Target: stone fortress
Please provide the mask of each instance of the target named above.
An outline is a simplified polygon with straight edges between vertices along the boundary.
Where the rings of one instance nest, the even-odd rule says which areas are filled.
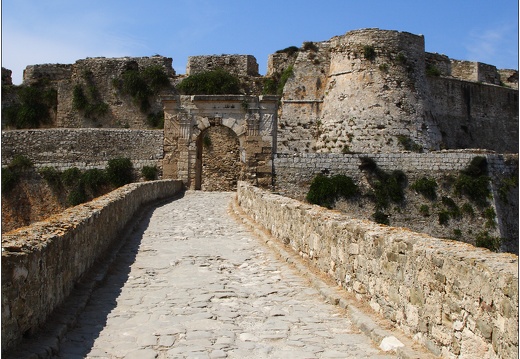
[[[239,179],[300,200],[304,199],[315,174],[345,174],[366,185],[366,176],[359,170],[360,158],[369,156],[384,170],[402,170],[407,174],[409,183],[423,176],[434,177],[439,181],[464,169],[475,156],[487,157],[494,195],[493,205],[498,225],[488,231],[492,236],[506,238],[502,250],[517,252],[518,222],[514,215],[518,210],[515,192],[503,204],[498,198],[500,183],[518,173],[518,72],[514,70],[498,70],[492,65],[451,59],[444,55],[424,52],[424,37],[405,32],[365,29],[352,31],[324,42],[305,42],[300,48],[290,47],[269,56],[266,76],[259,75],[256,59],[249,55],[194,56],[189,58],[185,75],[176,75],[171,58],[158,56],[139,58],[88,58],[69,65],[51,64],[28,66],[24,73],[24,85],[42,85],[55,89],[56,105],[51,111],[51,120],[38,130],[11,130],[4,125],[2,136],[2,164],[7,165],[16,153],[30,157],[37,167],[52,166],[62,170],[70,167],[87,168],[103,168],[109,159],[119,156],[130,157],[136,168],[153,165],[159,168],[162,178],[182,179],[187,188],[209,190],[234,190]],[[222,69],[240,78],[241,95],[181,95],[173,87],[189,76],[213,69]],[[152,65],[163,69],[172,85],[150,96],[148,106],[144,111],[132,97],[119,90],[115,83],[129,70],[142,70]],[[410,210],[412,204],[417,208],[422,204],[410,202],[408,208],[387,213],[393,225],[407,227],[436,236],[453,238],[452,228],[463,225],[462,240],[473,243],[475,234],[470,233],[475,220],[439,225]],[[74,107],[73,94],[77,86],[95,88],[96,96],[108,109],[103,114],[90,116]],[[265,91],[269,81],[279,82],[285,72],[287,76],[282,91]],[[370,219],[370,210],[351,205],[347,208],[354,216]],[[150,116],[164,118],[164,129],[153,129],[149,121]],[[3,98],[3,106],[17,99],[7,93]]]
[[[163,179],[180,179],[186,188],[208,190],[235,190],[239,180],[300,200],[304,199],[312,180],[317,174],[350,176],[365,189],[369,187],[367,176],[360,168],[364,158],[371,158],[383,171],[402,170],[409,183],[424,176],[435,178],[444,197],[453,196],[445,186],[476,157],[485,157],[492,193],[491,206],[496,216],[487,230],[490,236],[504,238],[500,251],[518,253],[518,184],[503,191],[505,180],[518,177],[518,71],[498,70],[492,65],[451,59],[444,55],[425,53],[423,36],[395,31],[364,28],[321,42],[306,42],[299,48],[287,48],[269,56],[267,74],[260,77],[255,57],[246,55],[193,56],[189,58],[185,75],[176,75],[170,58],[159,56],[140,58],[89,58],[70,65],[37,65],[26,67],[23,85],[42,84],[56,90],[56,106],[51,111],[51,121],[38,129],[18,130],[2,126],[2,166],[7,165],[17,153],[29,157],[37,167],[52,166],[59,168],[103,168],[111,157],[130,157],[136,168],[156,164]],[[390,311],[394,321],[410,322],[414,310],[424,315],[435,298],[435,320],[421,318],[410,331],[417,332],[434,353],[455,356],[475,344],[485,348],[486,353],[513,353],[518,347],[518,337],[511,334],[518,317],[517,287],[510,284],[492,289],[492,293],[454,293],[453,311],[461,310],[455,300],[471,304],[472,321],[465,314],[454,323],[446,316],[440,293],[451,291],[457,284],[443,274],[411,293],[401,292],[381,294],[381,298],[392,299],[402,307],[392,313],[392,303],[377,302],[381,312]],[[338,214],[315,213],[306,206],[276,199],[248,187],[238,196],[255,218],[294,247],[287,233],[311,230]],[[448,225],[437,224],[436,218],[419,215],[420,196],[411,194],[406,204],[387,209],[392,225],[406,227],[441,238],[453,238],[454,228],[460,231],[462,241],[473,243],[477,228],[484,227],[485,218],[479,212],[470,218],[452,219]],[[362,285],[347,280],[346,270],[358,277],[367,254],[350,245],[347,255],[339,250],[339,239],[332,238],[334,251],[321,257],[315,255],[326,246],[317,240],[324,227],[311,234],[314,243],[299,243],[298,251],[325,268],[323,272],[337,274],[342,286],[351,287],[361,297],[377,287],[380,273]],[[479,253],[475,256],[458,253],[464,247],[423,240],[421,234],[409,234],[410,238],[420,237],[423,259],[436,268],[443,268],[444,259],[436,258],[439,250],[455,268],[462,262],[468,278],[479,275],[474,263],[488,263],[492,269],[479,279],[485,281],[509,265],[504,254]],[[353,235],[360,246],[374,236],[373,264],[380,263],[383,271],[391,272],[412,256],[407,251],[415,245],[390,228],[378,239],[379,229],[361,223]],[[145,112],[130,96],[119,91],[114,84],[128,69],[142,69],[152,65],[164,68],[172,86],[152,96]],[[173,88],[188,76],[212,69],[223,69],[240,78],[241,95],[182,95]],[[109,109],[100,116],[87,116],[73,106],[73,91],[78,84],[95,85],[97,95]],[[355,218],[370,219],[371,205],[346,202],[337,206]],[[155,130],[149,122],[150,116],[163,116],[164,128]],[[264,91],[271,80],[283,85],[282,92]],[[3,106],[18,99],[8,94],[2,98]],[[504,269],[504,282],[515,276]],[[24,277],[20,272],[14,263],[13,276]],[[291,216],[303,217],[302,223],[292,220]],[[440,297],[426,296],[429,289]],[[388,261],[380,261],[382,249]],[[288,219],[281,226],[278,218]],[[409,274],[399,272],[396,279]],[[465,349],[457,346],[464,341]]]

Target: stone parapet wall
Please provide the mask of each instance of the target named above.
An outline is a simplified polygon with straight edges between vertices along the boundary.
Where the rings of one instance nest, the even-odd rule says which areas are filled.
[[[238,201],[241,207],[258,223],[271,232],[274,237],[291,247],[322,273],[327,274],[346,290],[355,294],[358,299],[369,303],[374,310],[392,321],[400,328],[428,347],[435,354],[444,357],[475,358],[516,358],[518,351],[518,256],[509,254],[497,254],[462,243],[434,238],[402,229],[378,225],[371,222],[352,219],[345,215],[266,192],[240,182],[238,188]]]
[[[8,349],[19,342],[24,334],[32,334],[44,323],[51,312],[60,305],[69,294],[78,280],[91,268],[95,261],[107,255],[114,244],[121,240],[119,235],[137,212],[147,203],[172,196],[182,190],[182,181],[164,180],[129,184],[95,200],[66,210],[50,219],[2,235],[2,350]]]
[[[60,128],[56,129],[2,131],[2,166],[8,165],[15,155],[22,155],[33,161],[35,167],[51,166],[61,170],[73,167],[77,167],[81,169],[100,168],[105,168],[110,159],[121,157],[130,158],[136,169],[146,166],[155,166],[162,167],[164,134],[162,130],[99,129],[79,129]]]

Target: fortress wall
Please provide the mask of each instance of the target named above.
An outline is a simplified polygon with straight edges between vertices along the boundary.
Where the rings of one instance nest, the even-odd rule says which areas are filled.
[[[352,219],[339,213],[260,190],[241,182],[238,189],[238,201],[241,207],[258,223],[268,230],[276,238],[297,252],[322,273],[327,274],[346,290],[371,306],[374,310],[389,319],[436,354],[445,357],[483,358],[487,357],[516,358],[518,349],[518,257],[510,254],[498,254],[458,242],[438,239],[404,229],[382,226],[371,222]]]
[[[365,29],[351,32],[330,40],[330,65],[321,115],[321,134],[316,144],[318,152],[346,153],[351,152],[367,153],[372,152],[394,152],[401,149],[395,136],[406,136],[424,148],[434,150],[439,148],[440,134],[430,114],[429,95],[425,70],[424,38],[410,33],[375,29]]]
[[[19,343],[23,335],[35,333],[48,317],[65,299],[71,292],[75,285],[98,260],[110,254],[112,248],[120,243],[122,231],[129,224],[136,213],[146,204],[156,200],[171,197],[182,189],[182,181],[164,180],[129,184],[91,202],[70,208],[48,220],[4,234],[2,238],[2,351]]]
[[[55,127],[87,127],[148,128],[147,117],[149,113],[158,113],[163,110],[160,96],[150,96],[150,108],[146,113],[142,112],[139,105],[129,95],[121,94],[114,86],[114,80],[119,79],[126,70],[140,70],[150,66],[161,66],[172,80],[176,73],[172,67],[172,59],[160,56],[147,57],[99,58],[89,58],[77,61],[71,67],[71,72],[68,78],[55,82],[58,93],[57,122]],[[74,87],[81,84],[86,95],[94,87],[101,101],[109,106],[106,115],[86,117],[84,113],[75,109],[73,105]],[[24,82],[28,80],[24,77]]]
[[[428,77],[430,89],[433,114],[442,134],[442,146],[449,149],[462,148],[484,148],[503,153],[518,153],[518,91],[507,87],[496,86],[441,77]]]
[[[145,166],[155,166],[162,167],[164,134],[162,130],[99,129],[80,129],[59,128],[55,129],[35,130],[24,130],[2,131],[2,166],[8,165],[15,155],[22,155],[32,160],[36,168],[50,166],[62,170],[72,167],[77,167],[81,169],[100,168],[105,168],[110,159],[121,157],[130,158],[134,164],[134,168],[139,169]]]
[[[390,223],[395,226],[403,226],[419,232],[429,233],[437,237],[454,238],[454,228],[463,232],[459,240],[474,244],[477,234],[481,231],[487,231],[490,235],[503,238],[501,250],[518,254],[518,188],[509,190],[505,201],[500,194],[503,183],[518,174],[518,155],[506,155],[482,152],[449,151],[428,153],[413,153],[323,154],[314,153],[293,155],[278,155],[274,158],[275,176],[275,191],[282,195],[304,201],[313,179],[319,173],[330,175],[343,174],[350,177],[362,188],[366,188],[367,180],[364,172],[359,169],[361,158],[368,157],[374,160],[380,169],[389,173],[395,170],[402,170],[408,178],[408,187],[416,180],[426,176],[435,179],[438,185],[439,200],[442,196],[453,197],[459,207],[466,203],[464,198],[455,198],[450,190],[443,187],[449,177],[457,178],[459,171],[466,169],[475,156],[485,156],[487,160],[492,194],[491,205],[496,213],[497,225],[495,229],[484,227],[485,219],[476,208],[476,216],[467,216],[444,225],[440,224],[434,212],[440,210],[435,208],[436,204],[416,195],[414,191],[409,190],[403,211],[389,209],[385,212],[391,216]],[[339,208],[354,217],[371,219],[373,203],[339,203]],[[428,205],[432,211],[431,216],[425,218],[418,209],[424,204]]]
[[[209,71],[218,69],[222,69],[236,76],[259,76],[259,68],[255,57],[251,55],[205,55],[201,56],[192,56],[188,57],[188,62],[186,68],[186,74],[191,75],[206,71]]]

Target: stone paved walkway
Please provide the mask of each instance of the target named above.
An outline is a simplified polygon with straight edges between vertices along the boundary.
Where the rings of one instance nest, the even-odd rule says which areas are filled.
[[[343,310],[324,301],[317,291],[313,288],[286,263],[281,261],[242,225],[237,223],[227,212],[233,193],[187,192],[184,197],[156,208],[150,217],[143,221],[120,252],[102,285],[95,289],[75,329],[69,332],[62,343],[59,358],[273,358],[395,358],[390,354],[382,352],[352,324]]]

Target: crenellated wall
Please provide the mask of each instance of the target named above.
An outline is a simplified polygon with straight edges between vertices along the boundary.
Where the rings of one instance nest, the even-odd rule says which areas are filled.
[[[435,354],[447,358],[518,358],[518,256],[509,254],[499,254],[458,242],[438,239],[404,229],[378,225],[372,222],[353,219],[343,214],[263,191],[243,183],[238,184],[238,203],[254,220],[265,228],[276,238],[307,259],[308,263],[335,280],[341,287],[354,294],[358,299],[369,303],[373,310],[383,315],[419,342],[424,344]]]
[[[167,180],[129,184],[91,202],[70,208],[47,220],[2,235],[2,352],[20,342],[24,335],[34,333],[69,294],[77,281],[89,270],[96,260],[103,258],[117,242],[122,231],[138,211],[142,210],[144,205],[153,201],[173,196],[183,188],[181,181]]]

